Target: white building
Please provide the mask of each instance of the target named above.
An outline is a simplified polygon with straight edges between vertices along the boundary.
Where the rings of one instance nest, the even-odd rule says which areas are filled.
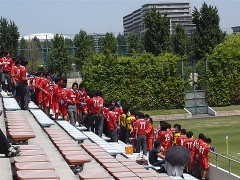
[[[143,23],[144,14],[148,9],[155,8],[163,15],[167,12],[167,17],[171,18],[170,19],[170,33],[174,33],[176,25],[179,24],[183,25],[184,28],[187,34],[191,34],[191,33],[195,28],[195,24],[192,23],[192,15],[190,9],[190,3],[178,2],[167,2],[163,3],[156,3],[146,4],[142,6],[142,7],[123,17],[123,22],[124,34],[133,33],[139,34],[143,34],[145,32],[144,21]]]

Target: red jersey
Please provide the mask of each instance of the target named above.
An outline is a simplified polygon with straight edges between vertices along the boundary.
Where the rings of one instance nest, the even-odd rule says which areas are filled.
[[[2,71],[5,72],[11,72],[13,65],[14,67],[14,62],[12,58],[8,58],[4,57],[1,59],[2,65]]]
[[[108,117],[109,112],[109,108],[105,107],[103,109],[104,119],[107,119]]]
[[[195,139],[193,138],[189,138],[191,139],[186,139],[183,144],[183,146],[190,150],[190,151],[194,152],[194,145]]]
[[[59,85],[55,84],[53,87],[53,95],[52,100],[56,102],[60,102],[61,94],[61,89],[62,89]]]
[[[31,77],[29,83],[30,88],[34,89],[35,91],[36,79],[35,77]]]
[[[115,123],[117,121],[117,117],[115,113],[113,111],[109,111],[107,119],[107,127],[109,131],[114,130],[116,128]]]
[[[207,158],[208,156],[209,151],[210,153],[210,147],[207,143],[203,142],[199,147],[199,156],[203,158]]]
[[[151,123],[147,123],[146,126],[146,137],[147,139],[152,138],[154,138],[154,131],[153,127]]]
[[[20,69],[19,81],[20,83],[24,83],[27,82],[27,78],[26,80],[27,76],[26,68],[25,67],[20,65],[21,66],[18,66],[19,71]]]
[[[203,143],[204,141],[201,139],[196,139],[194,143],[193,149],[194,147],[195,154],[199,154],[199,148]]]
[[[161,144],[164,149],[165,152],[170,146],[171,148],[172,139],[171,134],[167,131],[161,131],[158,136],[158,138],[161,142]]]
[[[144,119],[138,119],[136,122],[135,128],[136,128],[137,131],[138,129],[137,135],[146,135],[146,120]]]
[[[41,83],[39,85],[42,89],[48,93],[49,96],[50,94],[50,78],[49,80],[45,78],[43,79],[42,79]]]
[[[77,96],[78,92],[73,90],[74,89],[69,89],[67,92],[67,99],[68,105],[75,105],[76,104]]]
[[[18,81],[19,83],[20,73],[20,68],[19,70],[17,66],[13,66],[12,70],[11,71],[11,76],[16,80],[14,81]]]
[[[90,97],[86,99],[86,101],[88,109],[88,113],[91,114],[93,113],[92,109],[94,105],[92,104],[94,104],[93,99],[94,98],[90,98]]]
[[[103,111],[102,112],[103,103],[103,99],[102,98],[98,96],[99,97],[94,97],[92,98],[93,102],[92,106],[91,109],[92,107],[92,112],[93,114],[98,113],[102,113]]]
[[[179,136],[176,141],[176,145],[181,146],[183,146],[184,142],[187,138],[185,134],[184,136],[183,134]]]

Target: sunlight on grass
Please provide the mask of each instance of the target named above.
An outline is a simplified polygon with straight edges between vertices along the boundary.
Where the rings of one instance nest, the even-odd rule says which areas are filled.
[[[217,107],[210,107],[212,108],[216,111],[227,111],[236,110],[240,110],[240,105],[231,105],[233,106],[229,106]]]

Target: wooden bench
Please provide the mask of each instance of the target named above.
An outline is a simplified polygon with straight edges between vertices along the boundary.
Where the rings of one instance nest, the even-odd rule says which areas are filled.
[[[36,180],[41,179],[54,180],[58,180],[60,179],[56,172],[53,170],[19,170],[21,171],[17,171],[17,176],[18,180],[31,180],[29,179],[34,180],[32,179]]]

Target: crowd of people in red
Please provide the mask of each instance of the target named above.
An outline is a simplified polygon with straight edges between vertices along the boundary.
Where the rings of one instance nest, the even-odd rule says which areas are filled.
[[[151,151],[155,140],[159,140],[161,143],[162,149],[161,157],[164,157],[165,152],[173,145],[179,146],[183,146],[190,150],[191,154],[191,161],[186,168],[188,171],[192,171],[197,159],[199,160],[202,171],[202,178],[205,178],[208,167],[208,153],[210,149],[211,138],[206,138],[203,134],[199,134],[198,139],[194,139],[192,131],[186,132],[186,129],[181,129],[181,125],[175,124],[172,129],[170,124],[162,120],[158,129],[153,129],[153,119],[147,114],[132,110],[127,106],[121,106],[120,103],[114,100],[104,101],[101,93],[98,89],[93,93],[87,93],[83,84],[73,83],[71,88],[67,88],[67,79],[63,79],[57,76],[53,81],[52,75],[43,71],[39,71],[33,76],[27,76],[26,69],[27,61],[20,58],[12,59],[9,52],[5,52],[4,57],[0,58],[2,87],[5,91],[12,92],[22,109],[28,109],[28,104],[30,97],[46,114],[50,116],[50,109],[52,109],[55,121],[61,115],[65,121],[69,121],[73,126],[84,125],[88,129],[93,131],[101,137],[103,133],[107,135],[111,138],[111,141],[117,142],[119,139],[126,143],[131,143],[134,147],[134,152],[139,153],[142,149],[144,157],[147,157],[147,152]]]

